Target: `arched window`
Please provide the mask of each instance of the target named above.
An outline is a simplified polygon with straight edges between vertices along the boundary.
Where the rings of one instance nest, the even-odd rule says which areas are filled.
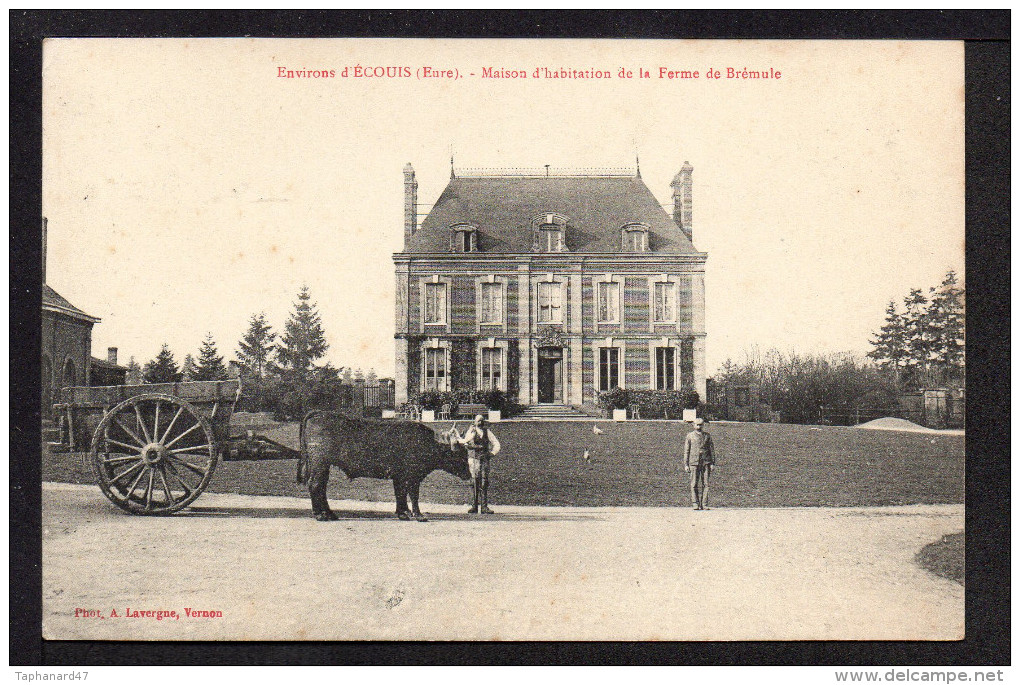
[[[625,252],[643,252],[648,251],[648,238],[649,226],[641,223],[632,223],[625,225],[622,229],[622,250]]]
[[[477,227],[469,224],[456,224],[451,226],[451,251],[464,253],[477,251]]]
[[[52,410],[53,394],[53,376],[52,363],[49,356],[44,354],[42,357],[41,370],[41,384],[42,408],[44,415],[48,416]]]
[[[62,387],[68,387],[77,385],[76,367],[72,359],[68,358],[65,362],[63,372]]]

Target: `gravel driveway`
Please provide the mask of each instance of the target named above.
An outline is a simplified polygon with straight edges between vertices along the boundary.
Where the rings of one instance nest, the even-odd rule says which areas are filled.
[[[431,523],[397,522],[388,503],[331,501],[342,521],[319,524],[310,517],[308,500],[206,493],[190,510],[168,518],[145,518],[120,513],[92,486],[46,483],[43,487],[43,636],[50,639],[259,640],[794,640],[803,639],[954,640],[964,637],[964,588],[923,570],[912,559],[923,546],[964,528],[963,505],[925,505],[871,508],[668,509],[658,508],[498,507],[496,517],[468,516],[462,506],[423,504]],[[175,612],[179,618],[156,619],[158,611]],[[188,617],[187,610],[214,614]],[[82,616],[91,609],[104,618]]]

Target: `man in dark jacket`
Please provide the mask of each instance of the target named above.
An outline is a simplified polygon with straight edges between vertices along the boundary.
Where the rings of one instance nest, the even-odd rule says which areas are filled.
[[[686,436],[684,447],[683,463],[685,472],[690,473],[690,487],[692,507],[698,510],[707,509],[709,485],[712,468],[715,464],[714,444],[711,437],[704,429],[704,420],[697,417],[694,421],[694,430]]]
[[[490,460],[499,453],[501,446],[491,429],[487,428],[487,422],[484,416],[478,415],[461,440],[468,450],[468,465],[473,481],[473,491],[474,501],[468,513],[494,514],[488,506],[488,496]]]

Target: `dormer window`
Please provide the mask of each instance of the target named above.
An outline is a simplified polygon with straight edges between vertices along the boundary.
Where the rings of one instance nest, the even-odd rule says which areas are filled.
[[[565,231],[567,224],[567,218],[561,215],[552,213],[546,213],[532,219],[533,243],[533,250],[537,252],[563,252],[567,251],[565,240]]]
[[[557,226],[547,225],[541,227],[540,238],[540,251],[545,252],[560,252],[562,245],[562,229]]]
[[[632,223],[624,226],[622,230],[622,250],[625,252],[643,252],[648,251],[648,241],[649,225],[638,223]]]
[[[451,227],[451,251],[464,253],[477,251],[477,227],[469,224],[456,224]]]

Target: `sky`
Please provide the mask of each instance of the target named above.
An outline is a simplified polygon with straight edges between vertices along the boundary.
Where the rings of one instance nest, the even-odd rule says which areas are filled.
[[[48,283],[77,307],[103,320],[93,330],[93,355],[118,346],[121,362],[150,360],[166,342],[180,361],[211,332],[222,354],[231,359],[252,315],[261,312],[281,331],[302,284],[309,286],[331,346],[324,360],[390,377],[394,367],[394,271],[392,257],[403,241],[403,165],[413,163],[419,184],[419,203],[433,204],[449,180],[451,152],[457,167],[631,168],[639,154],[642,178],[662,204],[671,204],[670,181],[686,160],[693,166],[693,243],[706,253],[707,371],[754,348],[819,353],[866,352],[890,300],[901,301],[910,288],[935,286],[951,268],[963,278],[964,212],[963,46],[956,42],[328,39],[49,39],[43,47],[43,213],[48,219]],[[532,79],[540,68],[609,71],[610,78]],[[780,71],[780,79],[726,78],[732,70]],[[282,70],[335,71],[330,78],[281,78]],[[527,79],[482,77],[484,68],[526,71]],[[420,78],[424,68],[453,71],[458,78]],[[394,77],[354,78],[358,66]],[[668,71],[699,71],[699,78],[669,79]]]

